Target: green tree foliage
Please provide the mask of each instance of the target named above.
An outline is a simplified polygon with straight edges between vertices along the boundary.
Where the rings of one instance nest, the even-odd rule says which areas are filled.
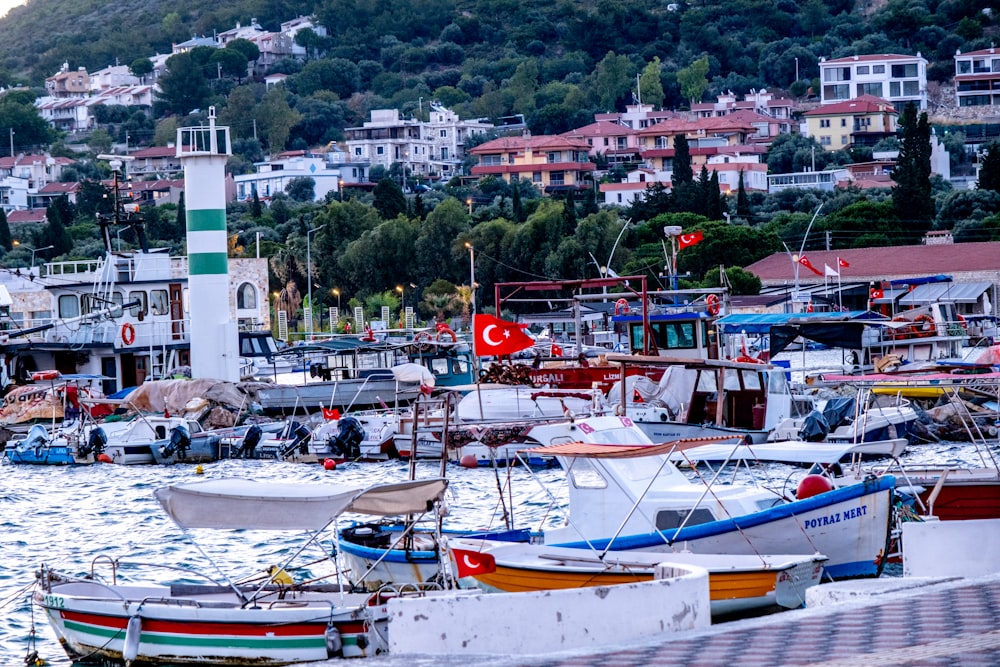
[[[299,202],[310,202],[315,200],[315,179],[308,177],[298,177],[290,180],[286,188],[286,194],[293,200]]]
[[[612,111],[616,109],[624,110],[624,105],[628,100],[631,89],[631,83],[634,79],[635,67],[626,56],[609,51],[598,64],[595,70],[593,88],[597,98],[598,108],[605,111]]]
[[[809,137],[799,134],[782,134],[776,137],[769,148],[767,156],[768,172],[772,174],[799,172],[811,169],[815,161],[815,170],[820,171],[825,169],[831,157],[814,137]]]
[[[292,108],[289,104],[286,90],[282,86],[272,88],[267,92],[258,108],[258,126],[267,142],[272,153],[279,152],[284,149],[291,129],[301,120],[300,114]]]
[[[351,276],[352,289],[361,294],[373,294],[395,289],[395,284],[411,282],[416,271],[417,260],[413,249],[418,240],[419,228],[417,223],[407,220],[403,216],[383,222],[347,245],[337,264],[342,276]]]
[[[759,277],[739,267],[727,267],[725,271],[726,281],[732,295],[759,295],[762,284]],[[722,286],[719,267],[713,267],[707,271],[701,285],[707,288]]]
[[[752,216],[749,198],[745,188],[743,171],[739,171],[739,178],[736,202],[736,216],[749,221]]]
[[[373,191],[374,201],[373,205],[383,220],[390,220],[407,213],[407,202],[397,182],[387,176],[379,181]]]
[[[681,184],[693,182],[694,177],[693,174],[689,143],[684,133],[678,133],[674,139],[674,154],[671,180],[675,186]]]
[[[136,58],[130,65],[129,68],[131,74],[141,79],[154,71],[154,66],[151,60],[148,57]]]
[[[895,233],[899,225],[892,200],[874,201],[864,198],[856,202],[818,219],[814,229],[821,234],[829,230],[833,249],[865,247],[871,245],[879,246],[903,244],[905,240]]]
[[[73,248],[73,240],[67,228],[72,222],[74,215],[73,206],[65,195],[60,195],[50,204],[46,211],[47,224],[43,229],[37,243],[40,247],[52,246],[51,249],[38,252],[39,257],[49,258],[70,253]]]
[[[700,279],[710,270],[721,265],[732,267],[743,267],[781,250],[780,242],[776,234],[765,230],[739,225],[729,225],[720,221],[705,221],[695,227],[685,226],[683,232],[688,233],[700,228],[704,235],[704,239],[696,245],[688,247],[678,252],[678,269],[680,273],[690,272]]]
[[[9,251],[12,249],[12,237],[11,232],[5,211],[0,208],[0,250]]]
[[[48,124],[39,114],[33,103],[35,98],[32,93],[20,94],[15,94],[19,91],[12,91],[0,97],[0,127],[14,129],[15,152],[29,152],[33,147],[49,143],[54,138],[54,133]]]
[[[209,61],[209,65],[215,66],[218,78],[224,76],[237,79],[238,82],[248,75],[248,70],[247,66],[248,62],[244,54],[240,50],[228,47],[216,50],[212,55]]]
[[[428,285],[436,278],[443,278],[458,283],[462,282],[464,276],[468,275],[467,251],[460,239],[467,238],[470,229],[466,206],[455,198],[449,198],[439,204],[428,215],[420,230],[419,237],[414,248],[418,265],[416,277],[418,283]]]
[[[692,105],[700,101],[708,87],[707,75],[709,70],[709,61],[708,56],[704,56],[692,62],[689,66],[677,71],[677,80],[681,88],[681,92],[684,97],[689,100]]]
[[[207,81],[203,64],[196,61],[195,51],[191,51],[172,55],[166,61],[167,71],[158,78],[159,90],[156,100],[156,105],[163,113],[185,115],[196,109],[204,108],[211,93]]]
[[[977,183],[977,188],[983,190],[990,190],[1000,193],[1000,143],[994,141],[989,143],[981,152],[979,177]]]
[[[653,60],[646,64],[642,71],[639,82],[640,98],[644,104],[651,104],[657,109],[663,104],[664,96],[664,91],[661,79],[661,64],[659,56],[654,56]]]
[[[935,206],[932,196],[930,156],[931,158],[930,131],[926,111],[917,115],[916,107],[911,103],[905,106],[899,118],[901,141],[900,151],[893,174],[896,185],[893,189],[893,202],[897,217],[907,232],[907,240],[911,243],[917,243],[926,231],[930,229],[935,213]]]

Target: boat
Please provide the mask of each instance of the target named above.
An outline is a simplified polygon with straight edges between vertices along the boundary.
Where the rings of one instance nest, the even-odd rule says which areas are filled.
[[[878,576],[883,568],[891,531],[895,479],[892,475],[872,476],[857,483],[807,497],[789,498],[779,490],[749,485],[712,483],[690,480],[667,458],[679,448],[708,444],[711,438],[653,444],[628,416],[603,416],[532,427],[527,435],[545,445],[528,451],[557,457],[568,478],[569,518],[566,526],[546,529],[541,537],[544,544],[584,549],[623,551],[639,550],[670,551],[680,548],[697,553],[760,554],[826,554],[825,573],[833,579]]]
[[[708,444],[676,451],[669,456],[672,462],[690,464],[700,462],[779,462],[806,466],[835,464],[844,461],[855,461],[861,458],[887,458],[899,460],[908,445],[906,439],[899,439],[870,442],[819,442],[790,440],[759,443],[747,443],[743,441],[727,444]]]
[[[98,214],[98,224],[106,253],[101,259],[52,262],[16,270],[6,285],[15,296],[14,302],[32,303],[30,312],[21,312],[26,327],[4,330],[3,352],[6,376],[18,385],[29,381],[33,372],[52,370],[65,374],[99,376],[103,395],[108,396],[150,380],[168,378],[190,365],[191,331],[188,309],[188,257],[169,255],[166,248],[148,248],[142,215],[120,186],[123,179],[119,168],[115,168],[111,193],[113,212]],[[236,297],[228,307],[234,327],[269,321],[267,259],[230,258],[229,286]],[[115,233],[132,230],[139,248],[133,251],[114,249]]]
[[[33,424],[23,438],[11,439],[6,445],[4,453],[8,461],[15,464],[38,465],[87,465],[95,463],[104,452],[106,436],[103,430],[93,425],[88,427],[71,425],[67,427],[51,431],[40,424]]]
[[[890,398],[879,398],[871,389],[858,386],[856,396],[840,396],[816,399],[814,410],[804,417],[789,418],[781,421],[768,433],[767,440],[773,442],[802,439],[835,443],[865,443],[888,442],[900,439],[915,445],[916,439],[914,427],[920,416],[907,400],[898,395]]]
[[[665,369],[657,384],[642,377],[628,377],[624,383],[618,383],[608,394],[607,401],[616,405],[655,442],[675,441],[680,439],[724,435],[741,435],[755,442],[764,442],[774,427],[786,418],[807,414],[811,403],[802,401],[792,393],[785,375],[785,369],[767,364],[713,359],[700,359],[623,355],[609,355],[608,360],[623,367],[633,364],[658,366]]]
[[[199,421],[177,416],[153,415],[140,414],[130,421],[116,424],[114,430],[109,430],[110,426],[107,422],[102,426],[107,432],[108,440],[104,447],[104,454],[114,463],[124,465],[140,465],[157,463],[154,447],[165,462],[178,456],[177,446],[181,442],[176,442],[171,453],[165,453],[174,438],[174,432],[178,429],[184,429],[186,433],[185,437],[192,443],[196,441],[204,444],[204,452],[201,446],[196,452],[189,443],[184,455],[201,457],[213,447],[208,440],[200,440],[203,430]]]
[[[111,581],[101,580],[92,565],[89,576],[78,576],[41,565],[32,599],[44,611],[69,659],[160,665],[285,665],[321,661],[334,657],[368,657],[386,652],[388,612],[384,598],[352,592],[336,583],[322,583],[323,575],[299,584],[288,573],[293,556],[285,563],[271,567],[266,577],[253,576],[249,585],[227,575],[217,581],[215,568],[202,573],[186,569],[176,580],[163,583],[119,583],[118,560],[112,560]],[[374,486],[367,489],[329,485],[265,483],[239,479],[217,479],[158,488],[153,494],[170,519],[183,529],[307,531],[307,545],[323,546],[320,536],[344,512],[380,515],[418,513],[441,498],[448,481],[439,479]],[[190,583],[195,577],[208,583]]]
[[[178,463],[206,463],[220,460],[221,434],[205,431],[191,433],[187,424],[178,424],[170,429],[170,435],[168,439],[155,442],[151,445],[151,452],[155,463],[163,465],[170,465]]]
[[[639,551],[617,552],[585,552],[580,549],[563,548],[537,544],[492,542],[487,539],[461,537],[448,540],[449,555],[454,560],[467,557],[470,551],[478,558],[484,553],[490,557],[491,566],[477,569],[471,577],[486,591],[521,592],[610,585],[652,580],[655,567],[664,560],[705,568],[709,574],[709,590],[712,616],[720,616],[771,608],[798,608],[805,605],[805,590],[820,583],[825,558],[822,554],[766,555],[739,555],[675,552],[669,554]]]

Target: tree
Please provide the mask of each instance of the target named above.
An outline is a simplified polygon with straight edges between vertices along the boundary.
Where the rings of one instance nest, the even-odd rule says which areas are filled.
[[[990,190],[1000,193],[1000,143],[995,141],[989,143],[982,151],[980,159],[980,169],[979,178],[977,182],[977,188],[983,190]]]
[[[262,217],[263,211],[261,202],[256,188],[253,188],[250,212],[252,219],[258,220]]]
[[[677,80],[681,88],[681,92],[684,97],[689,100],[692,105],[700,101],[702,96],[708,87],[707,75],[709,70],[709,60],[707,55],[693,62],[688,67],[677,70]]]
[[[286,188],[286,192],[292,200],[300,202],[310,202],[315,200],[315,180],[310,177],[298,177],[290,180]]]
[[[593,87],[598,97],[599,108],[603,110],[612,111],[619,107],[619,103],[626,99],[631,89],[631,83],[634,78],[635,67],[625,55],[616,55],[613,51],[609,51],[603,59],[598,63],[593,75],[594,81]]]
[[[641,74],[639,82],[639,97],[644,104],[652,104],[656,109],[662,105],[664,97],[664,92],[661,80],[661,63],[658,56],[654,56],[653,60],[644,67]]]
[[[301,115],[290,107],[284,87],[280,86],[272,88],[267,92],[258,108],[258,121],[272,153],[277,153],[284,149],[291,129],[301,120]]]
[[[421,284],[430,284],[436,278],[444,278],[460,284],[467,273],[468,263],[461,260],[468,257],[468,252],[461,240],[468,235],[470,228],[466,207],[455,198],[449,198],[439,204],[428,215],[420,230],[420,234],[414,247],[418,268],[416,277]]]
[[[235,78],[239,82],[248,75],[247,61],[244,55],[239,50],[227,47],[214,52],[208,64],[215,66],[219,76],[226,76],[231,78]]]
[[[211,94],[202,65],[196,61],[194,51],[171,55],[166,61],[167,71],[158,78],[159,91],[156,98],[157,106],[161,107],[164,112],[183,116],[189,114],[192,110],[204,108]]]
[[[256,62],[260,57],[260,48],[253,42],[244,38],[238,38],[229,42],[226,46],[224,50],[232,50],[238,52],[243,55],[245,63]]]
[[[918,118],[915,104],[909,103],[904,108],[899,119],[901,138],[900,150],[893,176],[896,183],[892,191],[893,203],[897,216],[905,229],[909,230],[908,241],[915,244],[931,226],[935,213],[935,207],[932,195],[930,156],[931,157],[930,130],[926,112],[921,113]]]
[[[693,173],[689,147],[689,143],[685,134],[682,132],[674,136],[674,147],[673,170],[671,178],[674,185],[685,183],[691,183],[693,180]]]
[[[751,219],[752,213],[750,206],[749,198],[746,191],[744,181],[744,172],[740,169],[739,176],[736,204],[736,216],[744,219],[748,221]]]
[[[12,236],[5,211],[0,207],[0,246],[4,251],[8,251],[12,249]]]
[[[570,236],[575,232],[577,224],[577,220],[574,190],[570,188],[566,190],[563,213],[563,227],[562,232],[564,236]]]
[[[147,75],[154,71],[154,66],[152,62],[149,58],[137,58],[130,64],[129,69],[132,75],[142,79]]]
[[[520,180],[515,180],[512,184],[512,215],[515,222],[524,222],[525,218],[525,214],[520,195]]]
[[[72,205],[64,194],[54,200],[46,210],[47,226],[42,230],[40,242],[41,246],[52,245],[51,250],[43,251],[44,257],[48,258],[69,253],[73,247],[73,240],[67,228],[72,222],[73,216]]]
[[[374,200],[373,205],[383,220],[391,220],[400,215],[405,215],[407,211],[407,202],[398,184],[393,180],[387,177],[379,181],[373,191]]]

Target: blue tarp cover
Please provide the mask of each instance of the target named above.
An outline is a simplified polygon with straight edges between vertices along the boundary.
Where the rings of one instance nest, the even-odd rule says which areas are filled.
[[[819,312],[744,314],[731,314],[716,320],[715,325],[722,334],[736,334],[742,332],[750,334],[765,335],[769,334],[772,326],[779,326],[805,322],[812,323],[843,323],[849,321],[871,321],[888,320],[885,316],[875,312],[862,310],[863,311],[848,311],[840,313]]]

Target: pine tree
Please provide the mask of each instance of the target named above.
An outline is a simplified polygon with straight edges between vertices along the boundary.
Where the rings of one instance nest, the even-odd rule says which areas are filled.
[[[526,217],[520,195],[520,181],[514,181],[512,191],[512,214],[515,222],[521,223],[525,221]]]
[[[260,219],[262,216],[262,205],[257,192],[256,188],[253,188],[253,193],[250,212],[252,218],[256,219]]]
[[[572,188],[566,190],[566,197],[564,205],[562,230],[564,236],[570,236],[574,234],[576,230],[577,224],[576,208],[575,203],[574,192]]]
[[[56,198],[48,207],[46,211],[46,216],[48,223],[42,232],[43,245],[53,246],[50,250],[44,252],[46,257],[52,257],[68,253],[73,249],[73,240],[67,228],[67,224],[71,222],[73,217],[72,206],[65,195]]]
[[[706,211],[707,217],[711,220],[722,220],[724,207],[719,183],[718,172],[713,170],[709,183],[708,190],[706,194]]]
[[[749,221],[751,217],[752,213],[750,206],[749,198],[746,192],[744,180],[744,174],[742,170],[739,173],[739,178],[736,205],[736,216],[745,219]]]
[[[4,210],[0,207],[0,248],[6,251],[11,250],[13,246],[12,237],[6,214]]]
[[[977,183],[977,188],[983,190],[991,190],[1000,193],[1000,143],[995,141],[989,143],[983,150],[980,157],[980,168],[979,177]]]
[[[673,163],[672,182],[675,187],[680,184],[693,182],[694,178],[692,168],[689,144],[684,134],[680,133],[674,139],[674,154]]]
[[[399,214],[406,214],[408,206],[405,196],[397,183],[390,178],[386,177],[379,181],[373,192],[374,198],[373,205],[383,220],[394,220]]]
[[[901,136],[899,156],[893,174],[896,185],[892,191],[894,209],[903,228],[908,231],[908,242],[917,243],[926,231],[930,229],[935,212],[934,201],[931,194],[930,141],[930,129],[926,112],[922,113],[918,118],[915,105],[909,103],[904,108],[898,123]]]

